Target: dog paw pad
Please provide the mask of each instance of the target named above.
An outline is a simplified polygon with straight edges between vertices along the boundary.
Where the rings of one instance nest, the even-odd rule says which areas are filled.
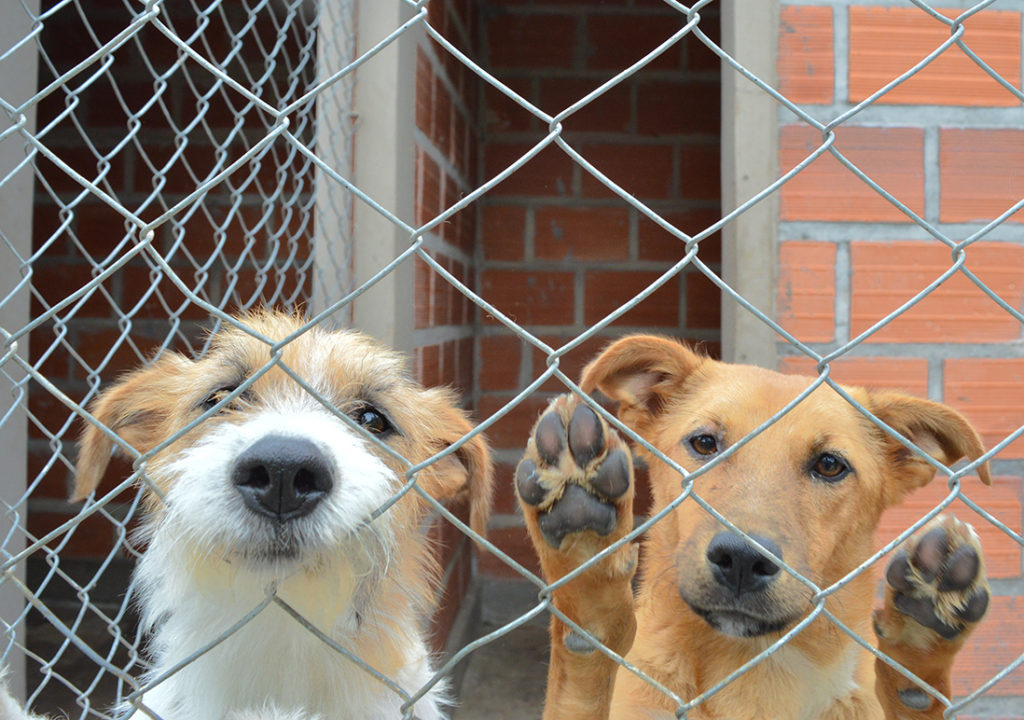
[[[594,652],[595,647],[589,640],[579,633],[575,631],[570,631],[565,636],[563,642],[566,649],[576,654],[588,654]]]
[[[917,687],[909,688],[897,691],[899,698],[902,704],[913,710],[922,711],[926,710],[931,706],[932,698],[924,691]]]
[[[559,549],[568,536],[587,531],[595,533],[604,545],[616,538],[603,541],[620,529],[624,535],[632,521],[632,459],[626,446],[616,432],[607,426],[598,413],[574,396],[565,394],[552,402],[535,426],[525,454],[516,471],[515,488],[525,510],[530,507],[529,520],[534,520],[547,546]]]
[[[614,506],[599,499],[577,484],[570,484],[565,487],[562,497],[552,505],[551,509],[538,517],[538,525],[546,542],[554,548],[558,548],[567,534],[587,530],[591,530],[602,536],[607,536],[614,531],[616,524],[616,510]]]
[[[980,547],[976,536],[970,526],[951,516],[939,516],[910,538],[896,554],[886,570],[886,580],[892,591],[892,603],[897,611],[948,640],[955,638],[965,630],[967,624],[978,622],[988,609],[989,597]]]

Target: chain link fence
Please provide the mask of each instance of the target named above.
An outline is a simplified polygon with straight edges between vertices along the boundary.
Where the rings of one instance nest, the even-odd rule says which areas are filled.
[[[99,492],[69,516],[61,516],[79,425],[92,420],[83,410],[116,373],[172,348],[199,357],[207,350],[202,328],[236,322],[230,314],[261,305],[314,310],[310,324],[349,324],[353,299],[414,258],[546,358],[546,369],[472,434],[483,433],[553,377],[578,394],[578,385],[560,370],[560,358],[599,334],[682,272],[695,269],[819,368],[818,380],[757,431],[770,426],[820,385],[830,385],[866,416],[872,416],[830,378],[830,365],[912,308],[954,276],[964,276],[1020,324],[1024,315],[987,286],[969,267],[970,247],[1024,207],[1023,199],[983,226],[955,238],[917,213],[855,165],[836,147],[836,130],[956,46],[1020,102],[1024,94],[975,54],[965,22],[997,3],[991,0],[943,14],[922,1],[909,3],[949,28],[949,38],[913,67],[843,113],[823,122],[735,60],[703,31],[701,17],[712,0],[687,5],[665,0],[679,15],[679,31],[559,113],[547,114],[430,24],[428,1],[406,2],[409,19],[383,38],[357,39],[352,0],[217,0],[96,2],[56,0],[37,6],[27,0],[0,13],[10,35],[0,47],[0,195],[6,198],[0,229],[2,336],[0,430],[13,439],[12,468],[28,456],[26,486],[3,485],[3,581],[0,587],[5,631],[0,660],[16,668],[27,657],[27,702],[39,708],[60,708],[71,717],[110,717],[112,704],[144,695],[145,641],[131,613],[132,582],[116,559],[140,553],[130,536],[140,513],[140,499],[127,481]],[[678,260],[636,296],[568,343],[555,347],[529,332],[427,251],[424,239],[547,149],[555,147],[629,206],[679,240]],[[734,73],[820,134],[820,143],[802,161],[701,232],[688,235],[603,173],[563,134],[563,123],[686,39],[700,42],[720,57],[724,73]],[[951,253],[948,269],[908,301],[832,351],[823,354],[782,327],[726,283],[701,253],[702,242],[772,195],[824,154],[831,156]],[[424,32],[446,56],[547,126],[545,136],[513,162],[421,224],[411,223],[353,183],[352,139],[361,129],[350,113],[360,69],[382,50]],[[698,698],[682,697],[646,677],[677,704],[679,718],[765,658],[823,614],[872,653],[873,639],[859,637],[825,609],[825,600],[856,575],[870,571],[897,545],[956,500],[963,501],[1020,547],[1024,538],[962,492],[961,480],[1024,434],[1021,427],[973,462],[952,470],[919,453],[949,479],[947,496],[836,586],[822,588],[779,561],[814,593],[814,610],[762,654]],[[538,604],[528,613],[449,655],[426,687],[402,688],[391,678],[379,678],[401,695],[409,718],[413,703],[473,651],[553,608],[550,594],[585,568],[549,586],[485,538],[474,538],[538,589]],[[407,247],[366,276],[353,277],[351,215],[356,205],[367,206],[409,237]],[[691,482],[754,438],[756,431],[698,473],[689,473],[637,436],[652,454],[679,472],[683,487],[677,500],[621,541],[630,543],[683,502],[695,502],[733,531],[747,537],[698,495]],[[951,718],[1024,662],[1024,647],[1018,658],[964,699],[945,699],[900,667],[900,671],[944,704]],[[34,195],[36,243],[26,243],[13,211],[30,213]],[[429,499],[437,513],[469,535],[475,534],[442,504]],[[123,232],[97,239],[94,228],[108,226],[115,217]],[[99,564],[81,562],[82,552],[104,558]],[[360,661],[338,646],[339,662]],[[61,608],[49,607],[43,598],[63,597]],[[12,85],[14,76],[35,78],[39,81]],[[410,481],[421,467],[407,461]],[[610,422],[629,432],[595,404]]]

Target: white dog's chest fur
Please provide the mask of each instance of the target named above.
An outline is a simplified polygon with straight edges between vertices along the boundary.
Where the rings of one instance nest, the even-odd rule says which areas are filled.
[[[278,605],[271,603],[223,642],[193,660],[143,696],[142,702],[165,720],[223,720],[227,717],[273,719],[289,717],[329,720],[361,720],[369,718],[401,718],[402,697],[305,627]],[[163,615],[153,633],[153,655],[160,660],[145,677],[152,682],[227,631],[258,606],[265,595],[244,576],[232,585],[234,592],[227,596],[223,587],[193,589],[174,597],[165,591],[166,607],[151,609]],[[333,627],[318,627],[326,636],[383,673],[410,694],[429,682],[432,675],[428,653],[411,618],[393,619],[383,627],[345,612],[334,617]],[[318,625],[337,608],[314,607],[313,600],[327,597],[316,580],[296,578],[278,587],[278,596],[311,622]],[[443,719],[444,683],[437,684],[415,705],[415,716],[421,720]],[[143,712],[128,715],[133,720],[149,717]],[[147,568],[140,568],[140,579],[145,579]],[[204,594],[212,590],[217,598]]]

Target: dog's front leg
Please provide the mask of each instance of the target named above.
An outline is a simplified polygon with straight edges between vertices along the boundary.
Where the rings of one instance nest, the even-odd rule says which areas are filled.
[[[558,581],[632,530],[633,476],[631,453],[616,432],[574,395],[557,397],[536,424],[516,473],[516,492],[547,583]],[[591,565],[585,571],[553,592],[553,606],[600,641],[607,648],[621,657],[629,650],[636,632],[631,581],[637,564],[637,546],[627,543]],[[552,614],[550,661],[544,719],[548,720],[607,719],[618,662]]]
[[[951,695],[951,674],[955,657],[987,610],[989,595],[980,545],[972,527],[951,516],[938,516],[905,542],[889,565],[886,574],[887,585],[885,607],[874,614],[879,650],[898,662],[947,698]],[[876,691],[888,720],[936,720],[943,717],[944,705],[881,660],[876,660]]]

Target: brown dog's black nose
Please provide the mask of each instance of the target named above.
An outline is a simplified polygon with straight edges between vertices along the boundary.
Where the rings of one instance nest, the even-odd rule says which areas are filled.
[[[248,507],[255,512],[282,522],[308,514],[333,487],[333,473],[329,461],[313,443],[304,439],[273,435],[262,438],[253,444],[238,457],[232,471],[232,481]]]
[[[732,590],[739,596],[745,593],[757,592],[768,586],[779,572],[780,568],[769,558],[761,553],[740,536],[730,531],[722,531],[714,537],[708,547],[706,555],[716,582]],[[750,537],[781,560],[782,552],[776,543],[767,538],[751,534]]]

